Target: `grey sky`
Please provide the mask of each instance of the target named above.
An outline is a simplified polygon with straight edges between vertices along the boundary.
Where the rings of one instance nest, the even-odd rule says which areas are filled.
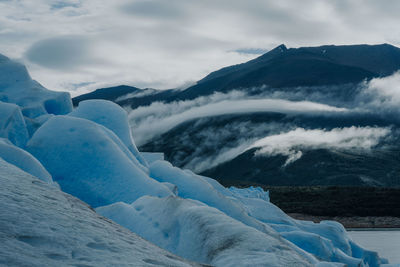
[[[27,65],[33,77],[49,89],[70,91],[75,94],[100,87],[125,83],[139,87],[172,88],[198,80],[211,71],[221,67],[246,61],[284,42],[288,47],[309,46],[326,44],[387,43],[400,46],[400,1],[394,0],[266,0],[119,0],[108,1],[88,0],[0,0],[0,52]]]

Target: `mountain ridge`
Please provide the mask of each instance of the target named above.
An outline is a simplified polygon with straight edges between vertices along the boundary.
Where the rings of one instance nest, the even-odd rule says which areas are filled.
[[[194,85],[182,90],[159,90],[153,96],[156,101],[165,101],[186,100],[211,94],[215,92],[225,92],[233,89],[246,90],[246,88],[266,86],[270,88],[280,88],[306,86],[335,85],[357,83],[374,78],[389,76],[400,68],[400,48],[389,44],[369,45],[364,44],[356,45],[327,45],[311,47],[287,48],[283,43],[268,52],[247,62],[225,67],[210,73],[201,79]],[[112,87],[97,89],[96,91],[73,98],[74,106],[84,99],[105,99],[114,101],[120,96],[138,90],[145,90],[132,86],[121,85]],[[153,101],[149,97],[141,103],[132,103],[125,101],[119,104],[125,105],[132,104],[132,108],[142,105],[148,105]]]
[[[285,87],[306,86],[331,85],[362,82],[365,79],[387,76],[393,73],[400,68],[400,48],[386,44],[379,45],[353,45],[339,46],[329,45],[314,47],[287,48],[283,45],[278,46],[270,51],[248,62],[221,69],[211,73],[201,80],[195,85],[183,91],[180,95],[181,99],[189,98],[190,100],[193,96],[206,95],[218,91],[225,91],[237,88],[245,88],[265,85],[277,88]]]

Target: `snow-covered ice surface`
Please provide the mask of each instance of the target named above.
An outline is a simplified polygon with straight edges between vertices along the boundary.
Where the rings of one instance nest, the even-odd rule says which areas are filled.
[[[163,160],[162,154],[141,156],[129,131],[127,115],[119,106],[103,100],[83,101],[73,112],[69,94],[49,91],[31,79],[24,66],[0,55],[0,139],[0,204],[0,264],[22,266],[52,266],[61,265],[84,266],[188,266],[186,262],[148,243],[129,231],[97,214],[81,200],[96,208],[98,212],[163,248],[188,259],[217,266],[318,266],[376,267],[387,261],[378,257],[377,253],[363,249],[351,240],[341,224],[330,221],[316,223],[292,219],[269,201],[268,193],[259,188],[226,188],[213,179],[197,175],[190,171],[177,168]],[[57,182],[62,190],[80,199],[75,198],[60,191],[52,181]]]
[[[166,182],[174,184],[178,187],[178,196],[185,198],[197,200],[205,204],[216,208],[235,219],[247,225],[255,228],[263,232],[274,232],[270,227],[249,216],[241,205],[240,205],[234,200],[226,197],[213,188],[207,181],[200,176],[194,174],[188,170],[184,171],[176,167],[173,167],[168,161],[156,161],[150,165],[150,178],[151,177],[160,182]]]
[[[177,197],[170,197],[163,199],[145,196],[130,205],[123,203],[116,203],[106,207],[101,207],[97,209],[99,213],[116,221],[135,232],[139,233],[148,240],[176,254],[191,260],[210,264],[216,266],[313,266],[310,262],[297,252],[276,234],[265,234],[252,227],[246,226],[216,209],[197,201],[184,199]]]
[[[97,214],[86,204],[78,199],[59,190],[47,184],[0,159],[0,266],[172,266],[197,266],[197,264],[190,263],[144,240],[135,234],[113,222]]]
[[[199,203],[215,208],[241,223],[259,232],[260,240],[265,233],[269,238],[265,242],[275,247],[290,247],[292,255],[300,255],[309,262],[314,263],[318,260],[340,262],[352,266],[363,266],[364,262],[371,266],[378,266],[381,262],[376,253],[361,249],[349,238],[343,226],[335,222],[324,221],[318,224],[311,222],[293,220],[277,207],[267,200],[267,193],[262,193],[259,189],[251,188],[247,190],[229,190],[224,188],[217,181],[194,174],[190,171],[177,168],[165,161],[156,161],[149,165],[150,176],[158,181],[175,184],[178,188],[178,196],[182,198],[181,202],[195,200]],[[144,227],[145,222],[168,222],[172,225],[186,225],[177,218],[171,218],[172,211],[178,207],[192,204],[175,204],[171,199],[167,200],[163,199],[156,205],[156,200],[145,201],[141,198],[132,204],[130,208],[127,204],[119,203],[96,209],[102,214],[106,216],[166,249],[184,257],[188,257],[187,251],[177,248],[188,239],[195,240],[203,240],[203,246],[208,247],[207,238],[202,238],[204,230],[202,230],[203,224],[209,224],[207,215],[199,219],[190,221],[192,233],[184,237],[185,230],[178,227],[160,230],[162,226],[149,223]],[[221,230],[216,227],[213,232],[222,234],[226,228],[234,236],[234,230],[240,233],[247,231],[243,228],[234,227],[221,218],[220,221]],[[219,266],[235,266],[227,259],[223,265],[208,258],[202,257],[197,254],[189,254],[191,260],[198,260]],[[188,211],[177,212],[176,217],[185,217]],[[282,237],[296,245],[291,247]],[[236,242],[239,248],[242,240]],[[227,254],[233,257],[238,253]],[[215,217],[210,209],[208,213]],[[240,264],[246,266],[246,260]],[[279,266],[278,260],[273,264]],[[208,214],[203,209],[202,214]],[[194,230],[197,224],[199,230]],[[138,220],[144,223],[137,224]],[[243,247],[237,250],[246,250]],[[157,209],[160,205],[164,208]],[[316,256],[311,258],[310,254]],[[194,253],[190,248],[190,253]]]

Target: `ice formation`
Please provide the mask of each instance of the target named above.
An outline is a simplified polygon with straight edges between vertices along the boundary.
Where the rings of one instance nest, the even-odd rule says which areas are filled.
[[[7,162],[14,165],[18,167],[24,171],[38,178],[47,183],[51,184],[53,183],[51,175],[47,171],[42,165],[39,161],[26,151],[20,148],[13,145],[9,140],[0,137],[0,157]]]
[[[147,167],[147,163],[141,155],[138,150],[133,140],[131,132],[129,127],[127,114],[125,110],[118,105],[110,101],[100,100],[87,100],[79,103],[79,106],[73,111],[68,115],[72,116],[87,119],[102,125],[107,128],[114,132],[125,145],[132,153],[143,166]]]
[[[28,143],[26,149],[39,160],[59,184],[62,190],[75,196],[95,207],[109,204],[120,201],[130,203],[144,195],[151,195],[161,197],[169,196],[173,194],[167,187],[148,177],[142,169],[134,156],[113,132],[101,125],[85,119],[68,116],[56,116],[51,118],[38,129]]]
[[[146,161],[149,164],[158,160],[164,160],[164,153],[158,152],[142,152],[140,153]]]
[[[97,208],[97,212],[119,223],[148,240],[173,253],[194,261],[219,266],[312,266],[310,261],[292,248],[288,242],[284,242],[275,234],[264,234],[252,227],[246,226],[216,209],[197,201],[173,197],[163,199],[145,196],[130,205],[123,203],[116,203],[106,207]]]
[[[178,196],[184,199],[190,199],[217,209],[232,218],[259,231],[259,235],[266,234],[270,237],[282,237],[301,248],[303,255],[310,263],[317,259],[329,262],[340,262],[352,266],[363,266],[364,261],[371,266],[379,266],[381,260],[376,253],[361,249],[363,253],[356,253],[360,248],[350,240],[343,226],[334,222],[322,222],[318,224],[310,222],[294,220],[266,199],[267,194],[259,189],[252,188],[245,190],[227,190],[215,180],[211,183],[212,179],[203,177],[195,174],[190,171],[177,168],[165,161],[157,161],[149,165],[150,176],[161,182],[168,182],[174,184],[178,187]],[[171,250],[170,246],[164,244],[160,236],[154,237],[148,223],[145,229],[140,226],[136,226],[135,222],[143,220],[143,216],[149,221],[169,221],[168,217],[171,211],[164,214],[155,212],[150,214],[155,201],[146,202],[141,199],[131,204],[133,208],[126,208],[130,205],[120,203],[96,209],[102,214],[141,235],[162,247],[174,252],[183,257],[188,257],[179,250]],[[141,203],[138,209],[144,211],[144,216],[136,210],[137,202]],[[293,254],[300,253],[296,248],[291,247]],[[180,244],[179,240],[171,241],[174,245]],[[213,260],[205,263],[216,264]],[[314,255],[311,259],[307,253]],[[179,221],[174,224],[183,225]],[[243,261],[240,265],[247,265]],[[200,258],[191,258],[196,261]],[[194,227],[194,222],[189,223]],[[182,234],[176,234],[179,238]],[[282,240],[280,246],[284,246]],[[197,223],[201,224],[201,220]],[[156,242],[153,240],[161,240]]]
[[[113,103],[101,100],[81,102],[78,108],[72,112],[71,101],[68,94],[49,91],[31,79],[24,66],[0,55],[0,138],[0,177],[2,186],[0,190],[0,222],[0,264],[29,265],[39,266],[54,265],[61,261],[66,264],[151,266],[156,265],[187,266],[188,263],[146,242],[127,230],[93,212],[82,202],[52,186],[38,180],[35,176],[48,183],[53,180],[59,184],[62,190],[88,203],[100,213],[163,248],[187,259],[217,266],[357,266],[375,267],[387,262],[375,253],[364,249],[353,242],[339,223],[328,221],[317,223],[294,220],[269,201],[268,193],[259,188],[226,188],[213,179],[197,175],[190,171],[177,168],[163,160],[162,155],[141,154],[137,149],[129,131],[127,116],[124,111]]]
[[[259,198],[264,200],[268,202],[269,201],[270,201],[268,190],[266,193],[262,188],[258,187],[255,187],[251,186],[247,188],[238,188],[233,186],[228,189],[232,192],[231,193],[239,197],[244,196],[247,198]]]
[[[72,109],[72,103],[68,92],[56,92],[48,90],[32,79],[24,66],[5,57],[0,60],[0,101],[11,103],[14,103],[21,107],[22,113],[27,117],[34,118],[47,113],[54,114],[64,114],[69,113]]]
[[[5,103],[0,101],[0,115],[1,113],[0,122],[0,136],[7,139],[14,144],[18,146],[24,146],[28,140],[29,136],[24,119],[21,112],[20,108],[15,104]]]
[[[27,71],[26,67],[21,64],[11,60],[4,56],[1,56],[0,61],[0,102],[13,103],[18,105],[23,115],[30,134],[31,135],[45,120],[43,116],[48,117],[48,114],[66,114],[72,111],[72,102],[69,93],[51,91],[45,88],[37,82],[31,79],[31,78]]]

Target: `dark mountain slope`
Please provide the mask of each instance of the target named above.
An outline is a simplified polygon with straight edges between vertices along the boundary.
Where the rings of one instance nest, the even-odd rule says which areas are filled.
[[[182,92],[177,96],[181,99],[191,99],[201,95],[207,95],[217,91],[225,92],[231,89],[255,87],[263,85],[278,88],[285,87],[331,85],[351,83],[358,83],[365,79],[370,79],[374,77],[386,76],[391,74],[400,68],[400,49],[387,44],[381,45],[367,45],[329,46],[294,48],[287,49],[283,44],[267,53],[255,59],[245,63],[221,69],[210,74],[193,86]]]
[[[268,157],[258,156],[254,156],[254,150],[247,151],[236,158],[204,172],[203,174],[218,178],[221,183],[233,183],[236,181],[242,184],[257,184],[283,186],[315,185],[368,186],[393,186],[398,187],[400,183],[400,178],[398,174],[400,171],[399,160],[400,162],[400,151],[376,150],[370,154],[357,151],[340,151],[321,149],[303,152],[303,157],[295,162],[286,167],[282,167],[287,157],[281,155]]]
[[[152,103],[157,101],[162,102],[170,102],[174,100],[176,95],[179,93],[179,90],[170,89],[168,90],[142,89],[142,91],[147,90],[152,90],[154,91],[150,94],[142,95],[138,95],[134,97],[121,100],[115,102],[122,106],[129,106],[133,109],[134,109],[140,106],[146,106],[151,104]]]
[[[336,63],[339,64],[358,67],[377,74],[385,76],[391,74],[400,68],[400,48],[388,44],[374,45],[345,45],[339,46],[331,45],[327,45],[316,47],[309,47],[293,48],[287,49],[285,45],[283,44],[257,58],[245,63],[227,67],[211,73],[197,83],[205,82],[215,78],[230,74],[239,71],[251,68],[256,68],[266,64],[273,59],[284,55],[288,55],[292,56],[296,55],[305,54],[319,58],[324,58]]]
[[[336,63],[351,66],[362,68],[371,72],[376,73],[381,76],[387,76],[392,74],[400,68],[400,48],[387,44],[383,44],[379,45],[357,45],[335,46],[333,45],[317,47],[307,47],[302,49],[316,54],[321,53]]]
[[[126,95],[132,93],[140,91],[141,89],[134,87],[123,85],[118,86],[98,89],[92,92],[78,96],[72,99],[73,101],[74,106],[75,106],[81,101],[87,100],[90,99],[103,99],[113,101],[115,101],[118,97]]]
[[[387,143],[383,143],[370,151],[353,149],[349,150],[321,149],[301,149],[303,156],[298,160],[287,166],[283,167],[288,157],[283,155],[269,156],[254,156],[255,149],[249,150],[227,161],[202,171],[201,174],[214,178],[227,185],[274,185],[278,186],[299,185],[330,185],[363,186],[400,186],[400,149],[397,145],[399,138],[394,136]],[[394,126],[392,121],[382,119],[378,116],[371,115],[335,116],[290,116],[278,113],[255,113],[251,114],[218,116],[188,121],[143,145],[139,149],[143,151],[163,151],[167,160],[180,167],[193,169],[204,163],[212,164],[217,157],[229,149],[237,147],[249,140],[256,139],[289,131],[295,127],[301,127],[307,129],[329,129],[355,126],[364,127],[372,125],[382,127]]]
[[[152,94],[147,95],[116,102],[122,105],[129,105],[133,108],[143,105],[148,105],[155,101],[172,102],[170,101],[193,99],[197,97],[211,94],[215,92],[226,92],[232,89],[239,89],[249,91],[249,88],[265,85],[264,91],[272,91],[276,88],[288,88],[305,86],[337,85],[358,83],[364,80],[389,75],[400,69],[400,49],[387,44],[380,45],[360,45],[307,47],[287,49],[283,44],[257,58],[242,64],[226,67],[211,73],[192,86],[183,91],[175,90],[160,90]],[[114,101],[121,96],[149,89],[140,89],[133,87],[123,85],[114,87],[99,89],[91,93],[73,98],[74,105],[85,99],[106,99]]]
[[[105,88],[98,89],[90,93],[81,95],[76,97],[72,99],[74,107],[78,105],[80,101],[91,99],[100,99],[109,100],[119,104],[122,106],[131,106],[131,108],[136,108],[140,106],[150,105],[152,102],[159,101],[167,101],[173,98],[179,91],[175,90],[166,90],[144,89],[140,89],[132,86],[120,85],[120,86]]]
[[[310,86],[331,85],[353,83],[357,83],[365,79],[369,79],[378,76],[378,75],[360,68],[336,64],[326,60],[304,56],[293,57],[285,56],[272,60],[266,65],[253,70],[240,73],[234,73],[213,79],[209,81],[200,83],[182,92],[178,96],[179,99],[191,99],[203,95],[209,95],[216,91],[225,92],[234,89],[257,87],[264,85],[275,88],[303,86]]]

